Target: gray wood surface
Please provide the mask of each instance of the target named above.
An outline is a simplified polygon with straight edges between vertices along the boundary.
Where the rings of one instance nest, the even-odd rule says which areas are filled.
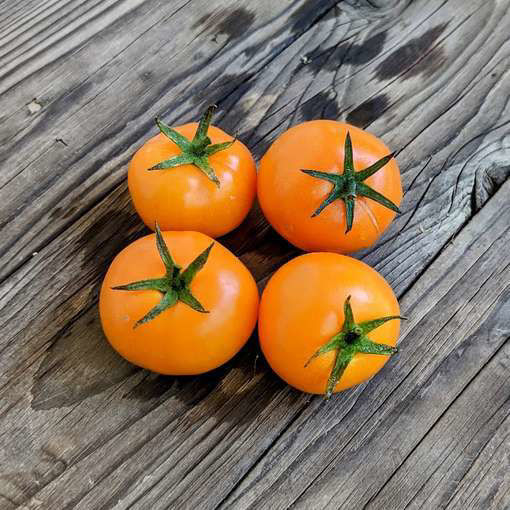
[[[510,509],[510,199],[510,2],[506,0],[256,0],[40,0],[0,0],[0,461],[0,509],[142,509],[285,508],[322,509]],[[156,113],[172,124],[194,119],[211,101],[220,105],[216,124],[239,135],[259,159],[275,137],[295,122],[318,117],[343,119],[376,133],[397,151],[405,188],[403,212],[376,246],[358,256],[378,269],[392,285],[409,320],[403,327],[399,353],[371,382],[326,401],[291,390],[272,373],[258,351],[256,336],[230,364],[202,377],[161,377],[133,367],[113,353],[102,336],[97,310],[98,288],[109,262],[122,247],[146,232],[129,202],[125,168],[135,149],[156,132],[152,121]],[[255,207],[242,227],[221,240],[244,260],[262,287],[273,270],[299,252],[277,236]]]

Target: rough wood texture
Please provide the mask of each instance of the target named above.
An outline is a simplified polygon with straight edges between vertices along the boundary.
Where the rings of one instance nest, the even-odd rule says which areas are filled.
[[[510,505],[509,471],[510,203],[510,74],[510,3],[506,0],[345,0],[249,1],[191,0],[51,0],[18,2],[5,0],[0,2],[0,327],[0,509],[231,508],[377,509],[404,508],[507,509]],[[259,158],[277,135],[296,122],[317,117],[345,119],[382,137],[398,154],[406,191],[403,212],[377,246],[359,256],[379,270],[393,285],[410,320],[403,330],[400,352],[373,381],[327,401],[295,392],[272,374],[259,354],[255,337],[230,364],[200,378],[160,377],[129,365],[112,352],[103,339],[97,315],[97,294],[102,275],[115,253],[144,231],[129,201],[125,181],[126,165],[134,150],[155,132],[152,118],[158,113],[172,124],[195,118],[210,101],[221,106],[216,123],[240,136]],[[271,230],[256,207],[242,226],[223,240],[249,266],[262,287],[276,267],[298,253]]]

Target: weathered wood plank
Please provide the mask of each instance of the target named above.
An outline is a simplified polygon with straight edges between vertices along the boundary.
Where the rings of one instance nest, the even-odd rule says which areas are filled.
[[[2,166],[5,170],[0,177],[0,213],[3,241],[0,269],[0,279],[27,260],[31,255],[100,200],[125,178],[125,165],[142,139],[154,133],[153,117],[164,113],[170,122],[186,121],[197,116],[207,100],[220,99],[237,88],[249,74],[257,72],[287,44],[325,11],[332,1],[322,2],[320,8],[298,12],[295,18],[296,27],[287,23],[292,13],[285,4],[276,9],[273,1],[257,2],[257,16],[241,3],[229,8],[217,1],[207,1],[171,3],[153,0],[132,11],[125,12],[132,4],[126,0],[118,5],[125,8],[101,17],[101,23],[91,22],[86,32],[90,38],[70,56],[57,47],[56,60],[20,84],[2,90],[0,106],[5,116],[2,126]],[[43,107],[32,115],[26,106],[35,98]],[[241,38],[238,22],[242,22],[248,36]],[[257,59],[252,59],[252,47],[257,44]]]
[[[403,313],[412,318],[404,325],[398,359],[384,368],[384,378],[376,377],[363,388],[359,388],[338,398],[334,407],[322,404],[310,405],[301,415],[292,428],[285,432],[271,450],[253,469],[225,501],[225,506],[286,508],[292,505],[303,508],[360,508],[381,488],[470,381],[507,340],[509,311],[507,303],[510,281],[510,266],[508,262],[509,222],[510,206],[506,198],[510,185],[509,181],[445,250],[405,296],[402,302]],[[483,342],[476,342],[476,331],[482,332]],[[483,329],[493,332],[487,339]]]
[[[358,441],[370,452],[374,452],[373,437],[385,434],[383,461],[375,465],[377,473],[391,468],[387,461],[387,432],[393,430],[400,442],[402,430],[406,430],[406,448],[412,446],[408,427],[392,425],[396,419],[415,421],[409,406],[421,406],[430,420],[443,411],[470,380],[466,375],[477,372],[505,340],[507,329],[500,327],[508,323],[507,296],[510,280],[507,265],[504,273],[490,272],[495,260],[503,260],[508,256],[509,206],[507,199],[508,183],[448,248],[406,296],[403,307],[413,310],[413,318],[402,340],[402,353],[396,363],[386,369],[382,386],[378,378],[367,386],[337,398],[335,407],[316,399],[309,401],[270,377],[271,384],[261,384],[260,375],[254,379],[242,371],[247,369],[241,365],[223,378],[219,389],[194,406],[183,408],[172,395],[172,382],[158,384],[161,392],[158,400],[151,389],[147,390],[156,406],[144,418],[127,425],[110,441],[81,458],[35,497],[63,505],[80,502],[83,508],[109,506],[124,493],[125,504],[133,503],[143,494],[142,505],[168,505],[171,501],[189,506],[208,499],[214,507],[215,495],[222,492],[222,481],[244,462],[250,463],[250,453],[259,454],[275,440],[270,452],[242,483],[238,492],[250,498],[257,497],[257,505],[275,504],[283,509],[290,501],[279,499],[298,495],[287,484],[292,483],[301,488],[310,475],[330,459],[345,472],[351,458],[361,448],[350,443]],[[88,414],[100,407],[107,415],[119,410],[118,396],[130,391],[128,387],[117,387],[107,403],[88,399]],[[289,419],[288,413],[296,408],[298,403],[303,410],[290,429],[275,437],[274,430]],[[494,334],[482,344],[473,341],[480,325],[493,327]],[[49,431],[50,437],[75,437],[66,424],[61,431],[56,427]],[[285,485],[275,476],[286,467],[294,474]],[[391,449],[393,462],[402,461],[405,455],[400,448]],[[225,506],[248,507],[247,500],[226,500]],[[350,441],[349,452],[340,451],[340,459],[335,450],[342,448],[342,438]],[[258,485],[265,483],[266,475],[271,483],[268,496]],[[416,343],[424,336],[431,339],[436,334],[436,343]],[[373,489],[376,472],[372,470],[368,475]],[[84,472],[89,474],[91,483],[80,482]],[[136,488],[132,488],[132,477],[142,482]],[[187,434],[189,444],[183,444],[178,440]],[[375,413],[374,408],[379,400],[385,403]],[[233,424],[228,417],[234,408],[236,412]],[[110,463],[99,462],[108,452]],[[184,411],[175,424],[175,412]],[[195,391],[203,383],[197,377]],[[235,394],[222,396],[222,389]],[[237,411],[245,418],[240,424]],[[144,386],[137,377],[135,386]],[[95,428],[90,420],[86,428]],[[465,349],[469,355],[458,356]],[[103,431],[107,423],[99,423]],[[163,443],[168,450],[160,451]]]
[[[460,169],[457,165],[453,165],[446,159],[455,155],[455,150],[461,150],[464,144],[468,145],[468,151],[472,151],[475,156],[477,146],[482,143],[485,138],[482,128],[473,141],[461,133],[457,143],[450,141],[449,146],[445,139],[438,139],[429,133],[424,133],[417,145],[419,151],[424,153],[422,146],[430,153],[439,152],[425,170],[417,177],[426,160],[422,159],[416,160],[415,147],[409,144],[409,139],[413,140],[416,136],[416,132],[410,135],[410,125],[404,125],[408,122],[417,127],[428,121],[428,112],[420,111],[416,119],[399,103],[403,101],[397,101],[404,113],[398,119],[399,132],[395,132],[395,140],[392,133],[383,133],[387,123],[384,119],[380,124],[384,129],[374,129],[385,136],[389,143],[394,147],[406,146],[400,157],[403,168],[407,170],[406,185],[413,184],[407,199],[407,208],[408,214],[403,216],[400,223],[396,223],[392,232],[393,234],[403,227],[414,210],[414,204],[419,201],[425,191],[429,195],[438,194],[438,190],[443,191],[437,200],[426,205],[423,216],[414,214],[411,222],[408,226],[413,228],[410,236],[414,242],[417,227],[423,235],[418,234],[420,245],[430,245],[431,241],[442,245],[451,235],[452,231],[456,231],[466,220],[472,212],[470,202],[459,202],[459,199],[465,199],[467,194],[459,192],[456,196],[453,204],[448,201],[450,197],[452,182],[457,179],[457,175]],[[297,120],[311,116],[318,116],[322,114],[343,114],[338,111],[339,107],[332,108],[332,101],[328,98],[328,94],[339,93],[330,87],[330,79],[333,71],[329,70],[343,61],[337,57],[331,63],[332,56],[325,62],[326,70],[317,75],[311,64],[303,66],[299,58],[310,46],[318,45],[320,50],[321,43],[315,42],[310,43],[309,37],[302,41],[303,36],[290,48],[275,59],[272,66],[268,66],[267,72],[262,72],[250,81],[233,95],[230,100],[235,102],[228,115],[221,122],[235,130],[236,125],[247,132],[245,137],[250,141],[249,135],[253,126],[262,119],[260,126],[266,125],[265,116],[268,120],[284,118],[284,122],[288,122],[290,118]],[[40,205],[46,211],[42,214],[38,208],[28,207],[27,214],[34,215],[29,222],[30,229],[24,228],[25,234],[15,229],[15,225],[11,222],[7,233],[16,245],[11,247],[18,253],[20,258],[14,257],[14,252],[8,249],[5,253],[5,263],[1,268],[6,272],[25,261],[33,251],[39,251],[44,240],[53,235],[78,216],[97,199],[97,194],[104,195],[124,176],[124,163],[132,152],[131,145],[129,154],[123,153],[122,162],[115,158],[99,158],[103,161],[108,159],[108,169],[102,169],[108,173],[106,178],[102,178],[100,182],[80,187],[73,191],[66,187],[64,196],[60,196],[59,187],[63,181],[53,182],[51,188],[45,191],[47,197],[51,199],[51,204]],[[464,103],[451,106],[452,101],[458,98],[459,91],[463,89],[468,81],[472,81],[470,73],[466,73],[461,60],[463,78],[452,84],[447,91],[442,91],[441,95],[448,118],[439,119],[447,124],[464,122],[476,114],[475,110],[466,110],[465,103],[477,108],[480,101],[498,84],[494,82],[494,77],[486,80],[480,80],[476,89],[471,91]],[[357,79],[365,81],[375,71],[383,59],[376,51],[371,55],[367,55],[362,43],[358,43],[356,53],[361,53],[364,58],[371,58],[371,65],[364,65],[362,71],[357,71],[352,78],[356,86],[346,97],[346,104],[352,103],[355,116],[349,120],[356,120],[367,107],[367,101],[371,104],[375,103],[366,86],[362,90],[357,85]],[[332,33],[332,46],[343,46],[336,41],[344,37],[349,37],[360,32],[359,23],[351,23],[355,28],[344,33],[343,28],[332,30],[336,24],[342,25],[350,25],[345,21],[346,13],[339,13],[339,19],[327,20],[319,24],[316,30],[315,38],[324,37],[324,33]],[[497,125],[497,121],[506,116],[506,112],[501,110],[500,95],[497,101],[488,103],[489,110],[483,113],[483,119],[477,119],[485,130],[484,123],[493,128]],[[287,73],[292,79],[290,85],[294,82],[299,89],[307,88],[306,83],[312,83],[313,87],[323,88],[327,93],[321,92],[313,96],[309,100],[291,86],[285,88],[283,93],[280,80],[285,80]],[[469,168],[463,170],[459,187],[461,192],[464,187],[470,193],[476,173],[483,173],[477,166],[478,161],[470,162]],[[88,173],[89,169],[81,171],[80,167],[88,165],[87,159],[79,158],[77,172],[65,176],[64,180],[69,178],[73,180],[72,187],[75,187],[75,176],[82,176],[84,172]],[[263,140],[267,138],[261,127],[258,127],[254,136],[253,146],[259,155],[263,148],[257,140]],[[21,200],[10,198],[11,205],[5,205],[6,209],[12,210],[12,204],[16,203],[16,207],[11,214],[15,214],[16,221],[24,221],[19,214],[19,205]],[[88,112],[86,116],[88,120],[95,118],[95,113],[104,111],[104,103],[97,103],[93,101],[89,104],[94,106],[94,114]],[[408,284],[419,274],[421,265],[417,265],[415,271],[407,273],[407,278],[402,283],[403,287]],[[440,20],[445,20],[445,14],[453,14],[449,12],[443,13],[440,9],[436,14],[437,19],[430,18],[430,23],[442,26]],[[403,84],[409,88],[408,95],[414,95],[414,91],[418,85],[415,80],[405,80]],[[401,26],[397,24],[393,30],[389,30],[383,33],[384,37],[391,41],[392,33],[401,34]],[[402,84],[396,79],[389,86],[394,88],[397,95],[402,94]],[[504,133],[504,125],[498,133],[491,133],[495,143],[502,141],[500,133]],[[230,76],[227,82],[231,85],[243,79],[244,74],[240,74],[234,79]],[[50,156],[57,159],[61,165],[64,153],[56,153],[52,151]],[[51,174],[54,178],[56,161],[41,166],[51,168]],[[425,41],[421,43],[415,51],[429,51]],[[344,85],[349,82],[348,78],[351,71],[342,72]],[[29,186],[24,186],[20,183],[15,187],[21,189],[23,193],[28,193]],[[427,95],[434,94],[437,83],[433,81]],[[99,155],[90,152],[90,146],[86,151],[90,158],[98,159]],[[373,121],[381,113],[376,107],[371,115]],[[75,125],[82,135],[84,120]],[[24,243],[24,235],[31,237],[30,244],[23,247]],[[475,22],[469,29],[468,33],[479,30]],[[289,107],[296,112],[297,116],[287,116]],[[42,230],[33,223],[35,217],[39,218]],[[69,196],[74,204],[68,208],[65,204]],[[279,110],[282,102],[291,104],[283,110]],[[77,193],[79,189],[80,199],[76,200],[72,197],[72,193]],[[268,87],[273,89],[279,94],[268,94]],[[108,149],[117,141],[108,139]],[[376,43],[372,38],[368,38],[369,47]],[[387,50],[383,53],[388,59],[391,54],[391,50]],[[379,82],[378,87],[386,88],[387,84]],[[279,80],[275,82],[274,75],[279,72]],[[434,106],[434,110],[440,110],[444,105]],[[65,150],[65,146],[59,143],[59,150]],[[228,99],[224,101],[226,108],[230,106]],[[281,73],[282,67],[290,70],[285,73]],[[415,53],[413,57],[420,59],[420,53]],[[247,117],[245,109],[252,106]],[[384,118],[395,117],[388,112]],[[329,32],[325,30],[329,22],[331,26]],[[4,195],[15,197],[6,190]],[[347,68],[352,70],[355,66],[351,63]],[[273,115],[272,110],[278,111],[278,116]],[[432,6],[431,11],[437,10],[437,6]],[[342,113],[349,118],[349,111]],[[446,203],[450,214],[446,214]],[[410,60],[408,66],[416,63]],[[283,129],[287,124],[283,124],[279,129]],[[432,185],[428,181],[434,177]],[[412,43],[411,48],[415,47],[417,43]],[[240,127],[238,119],[242,119]],[[70,127],[65,131],[73,131]],[[319,58],[318,66],[322,65]],[[115,114],[123,115],[122,111]],[[425,39],[431,39],[429,34]],[[492,55],[489,50],[486,55]],[[355,108],[356,100],[359,106]],[[275,133],[270,133],[270,139]],[[85,100],[90,101],[89,95]],[[10,153],[18,154],[15,150]],[[79,205],[83,200],[83,207]],[[305,103],[299,106],[300,101]],[[115,68],[112,73],[119,70]],[[307,69],[313,70],[311,74]],[[40,168],[41,162],[36,166]],[[439,29],[434,34],[438,35]],[[472,71],[477,73],[477,68]],[[149,124],[144,124],[146,129]],[[99,133],[99,138],[104,135]],[[59,179],[64,177],[59,174]],[[392,239],[391,234],[387,239]],[[405,19],[401,23],[407,23]],[[386,95],[386,103],[389,96]],[[30,146],[30,150],[35,148]],[[267,231],[262,229],[262,233]],[[412,35],[411,31],[408,36]],[[402,140],[405,135],[406,139]]]
[[[367,509],[404,508],[505,508],[509,506],[510,500],[505,487],[509,464],[507,455],[509,445],[505,441],[509,431],[510,413],[510,380],[509,376],[510,344],[507,340],[482,369],[469,383],[459,396],[427,434],[424,439],[399,467],[379,493],[370,500]],[[477,354],[474,344],[485,342],[487,337],[503,335],[509,337],[508,322],[499,326],[491,317],[467,343],[467,348],[459,355],[463,358]],[[444,371],[444,378],[459,370],[457,360],[452,360],[450,372]],[[430,384],[425,391],[433,391]],[[479,464],[485,460],[484,468]],[[492,471],[487,477],[486,471]]]
[[[238,3],[233,10],[218,2],[161,2],[117,2],[101,17],[103,26],[81,14],[81,27],[33,57],[24,45],[1,98],[4,182],[0,193],[2,236],[0,303],[0,443],[7,446],[0,453],[0,505],[61,508],[157,507],[226,507],[314,505],[318,488],[338,483],[335,459],[370,485],[370,490],[351,496],[356,505],[375,497],[412,449],[447,424],[438,416],[461,405],[457,399],[474,398],[469,379],[487,381],[499,377],[491,368],[504,339],[498,334],[481,346],[472,341],[476,318],[482,331],[504,318],[499,307],[508,282],[507,273],[481,281],[490,263],[507,253],[504,188],[409,291],[403,304],[414,316],[403,341],[408,350],[373,383],[337,398],[333,406],[292,391],[269,372],[252,342],[229,366],[199,378],[162,378],[133,368],[113,354],[102,339],[96,308],[98,284],[113,255],[143,230],[128,201],[124,180],[125,164],[140,141],[153,132],[150,118],[164,111],[170,121],[186,120],[211,99],[221,104],[220,125],[239,133],[257,155],[290,123],[318,116],[346,118],[381,135],[399,154],[407,190],[403,214],[376,248],[364,254],[365,260],[379,268],[401,296],[449,241],[509,176],[508,44],[504,27],[510,16],[507,2],[467,1],[461,13],[454,2],[319,2],[293,2],[290,10],[270,2]],[[224,240],[261,280],[295,252],[270,229],[255,209],[246,224]],[[427,401],[435,409],[389,461],[372,443],[379,435],[395,441],[390,431],[425,413]],[[413,401],[430,380],[433,388],[445,387],[443,371],[457,360],[461,369],[443,395],[421,403]],[[31,115],[26,105],[36,96],[43,107]],[[376,411],[374,388],[389,398]],[[325,491],[335,506],[346,494]],[[379,458],[384,467],[375,477],[370,465]],[[367,459],[366,470],[344,455]],[[436,334],[437,346],[429,353],[427,340]],[[476,484],[481,473],[473,467],[468,476]],[[402,417],[398,416],[400,398],[409,406]],[[465,348],[471,355],[458,361],[455,356]],[[198,98],[190,103],[182,93],[188,90]],[[175,40],[167,35],[173,26],[179,29]],[[466,317],[474,302],[480,307]],[[453,340],[442,344],[450,330]],[[483,233],[494,219],[497,226]],[[448,492],[438,489],[439,500]]]
[[[467,509],[492,508],[509,508],[509,481],[508,474],[510,467],[508,451],[510,447],[508,440],[510,431],[510,420],[508,416],[497,430],[487,445],[478,457],[470,470],[458,486],[448,504],[447,508]]]

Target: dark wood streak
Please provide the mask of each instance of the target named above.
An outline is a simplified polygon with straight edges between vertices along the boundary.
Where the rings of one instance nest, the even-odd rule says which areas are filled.
[[[448,27],[448,21],[435,27],[429,29],[423,34],[412,39],[394,51],[380,63],[376,71],[376,77],[382,80],[386,80],[399,75],[412,66],[412,71],[406,74],[406,79],[419,75],[423,73],[427,76],[432,75],[440,67],[440,63],[443,53],[441,47],[429,51],[432,46]],[[419,59],[419,65],[411,66]]]
[[[379,118],[390,106],[390,101],[386,94],[381,94],[366,101],[347,114],[346,119],[347,122],[359,127],[364,128]]]
[[[508,358],[509,282],[508,178],[510,174],[508,44],[509,7],[505,2],[469,0],[460,11],[455,1],[356,0],[282,3],[266,0],[251,2],[137,0],[17,2],[1,3],[0,40],[0,142],[0,326],[0,508],[258,508],[497,508],[508,507]],[[254,335],[238,356],[216,371],[194,378],[156,376],[126,363],[111,350],[102,335],[96,306],[103,273],[117,251],[147,232],[130,204],[125,178],[126,166],[135,149],[156,132],[152,118],[158,113],[171,123],[190,121],[211,101],[220,104],[215,124],[238,134],[259,159],[273,140],[293,123],[323,116],[346,120],[380,135],[397,156],[406,189],[402,213],[375,247],[356,255],[378,269],[393,286],[411,320],[404,328],[400,352],[373,381],[326,402],[290,389],[267,367]],[[262,289],[276,267],[299,253],[272,230],[256,205],[238,230],[221,239],[252,271]]]

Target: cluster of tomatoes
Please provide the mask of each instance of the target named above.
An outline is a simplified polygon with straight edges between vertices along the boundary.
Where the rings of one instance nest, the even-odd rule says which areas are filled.
[[[402,198],[401,176],[395,160],[380,139],[349,124],[319,119],[294,126],[279,137],[261,159],[258,174],[251,152],[238,140],[210,124],[214,107],[210,107],[198,122],[172,128],[158,119],[159,134],[143,145],[132,158],[128,174],[129,190],[137,212],[154,234],[138,239],[117,255],[106,274],[100,294],[100,316],[105,335],[116,350],[132,363],[159,373],[175,375],[199,374],[214,369],[232,358],[248,340],[257,323],[262,351],[273,369],[289,384],[306,392],[330,395],[372,377],[395,351],[400,322],[398,302],[390,286],[380,274],[359,260],[343,255],[372,245],[393,220]],[[283,237],[303,250],[313,252],[295,258],[276,271],[268,283],[260,300],[255,280],[240,259],[214,239],[236,228],[250,212],[256,194],[266,218]]]

